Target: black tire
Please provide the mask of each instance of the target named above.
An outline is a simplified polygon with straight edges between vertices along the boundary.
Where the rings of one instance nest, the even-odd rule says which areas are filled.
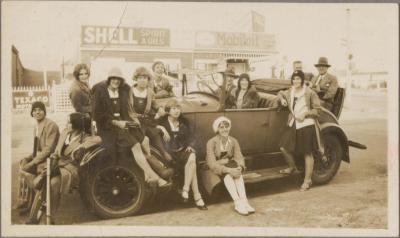
[[[146,184],[144,180],[143,172],[133,163],[129,163],[129,165],[125,165],[110,164],[102,166],[98,166],[94,171],[87,176],[86,192],[84,196],[87,200],[92,210],[99,216],[103,218],[119,218],[137,214],[144,206],[146,199]]]
[[[318,155],[314,155],[314,166],[312,178],[313,183],[318,184],[324,184],[329,182],[336,174],[339,169],[341,161],[344,155],[344,146],[340,139],[338,135],[331,133],[322,134],[322,140],[324,144],[324,149],[325,155],[327,159],[325,163],[322,159],[321,160],[322,156]]]

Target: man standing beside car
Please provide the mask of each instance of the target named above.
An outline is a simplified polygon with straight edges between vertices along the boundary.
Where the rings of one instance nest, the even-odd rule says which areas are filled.
[[[319,70],[319,75],[312,78],[310,87],[316,92],[321,100],[321,105],[330,111],[332,109],[333,105],[334,98],[338,88],[338,82],[337,77],[333,75],[328,73],[328,69],[331,65],[328,64],[328,59],[325,57],[320,57],[317,64],[314,66]]]

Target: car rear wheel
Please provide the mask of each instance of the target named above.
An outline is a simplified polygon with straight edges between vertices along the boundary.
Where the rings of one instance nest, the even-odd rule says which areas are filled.
[[[339,137],[335,134],[329,133],[331,134],[322,134],[322,140],[324,144],[324,152],[326,157],[326,161],[322,160],[322,156],[318,155],[314,155],[314,168],[312,178],[313,183],[318,184],[324,184],[330,181],[336,174],[340,166],[341,161],[343,156],[344,150],[343,144],[341,142]]]

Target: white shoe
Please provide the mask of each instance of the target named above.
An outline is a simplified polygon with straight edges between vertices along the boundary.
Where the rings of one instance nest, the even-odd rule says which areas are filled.
[[[248,212],[249,213],[255,213],[255,209],[249,204],[247,200],[246,200],[243,202],[244,206]]]
[[[240,215],[244,215],[245,216],[249,215],[249,213],[245,206],[245,205],[242,201],[238,200],[240,201],[236,201],[235,204],[235,209]]]

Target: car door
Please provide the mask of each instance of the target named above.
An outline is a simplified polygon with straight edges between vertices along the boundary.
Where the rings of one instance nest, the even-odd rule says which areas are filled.
[[[267,133],[269,125],[269,119],[270,113],[265,109],[227,109],[224,114],[231,120],[232,124],[232,128],[230,134],[238,140],[240,144],[242,151],[243,155],[252,155],[266,153],[265,146],[268,142]]]

